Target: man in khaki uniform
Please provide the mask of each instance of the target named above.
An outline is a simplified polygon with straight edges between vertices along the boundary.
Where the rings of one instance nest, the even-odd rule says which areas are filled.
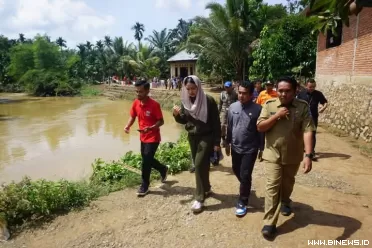
[[[237,101],[238,101],[238,95],[234,89],[232,84],[230,81],[226,81],[224,85],[225,91],[222,91],[220,95],[220,99],[218,107],[219,112],[220,116],[221,126],[222,141],[222,145],[223,149],[226,145],[226,141],[227,121],[227,115],[229,106],[233,103]]]
[[[295,98],[297,86],[297,81],[289,77],[283,77],[278,80],[278,94],[279,98],[268,100],[264,105],[257,123],[258,131],[266,133],[266,143],[263,155],[265,162],[266,180],[265,205],[264,226],[261,232],[265,238],[273,238],[276,233],[276,226],[279,216],[279,212],[283,215],[287,216],[292,213],[290,205],[290,197],[293,190],[296,175],[302,159],[304,163],[304,173],[308,173],[312,167],[312,133],[315,129],[308,104],[304,101]],[[304,148],[306,154],[304,158]]]

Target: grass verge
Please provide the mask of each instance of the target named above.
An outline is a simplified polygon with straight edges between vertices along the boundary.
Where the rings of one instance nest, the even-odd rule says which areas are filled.
[[[82,87],[80,91],[80,96],[83,97],[96,97],[101,95],[103,91],[98,87],[100,86],[86,85]]]
[[[0,217],[5,219],[13,230],[21,227],[25,224],[30,225],[34,222],[38,222],[49,219],[53,216],[86,206],[93,200],[109,193],[140,184],[141,180],[141,174],[134,172],[141,168],[141,155],[129,152],[117,161],[105,162],[100,159],[96,159],[93,164],[93,173],[88,180],[75,182],[64,180],[57,181],[39,180],[34,181],[29,178],[25,178],[20,182],[14,182],[3,186],[0,192]],[[169,173],[174,174],[189,169],[190,165],[190,152],[185,132],[176,143],[167,142],[160,145],[156,154],[156,158],[162,163],[170,166]],[[152,180],[160,179],[160,175],[157,173],[152,173]]]

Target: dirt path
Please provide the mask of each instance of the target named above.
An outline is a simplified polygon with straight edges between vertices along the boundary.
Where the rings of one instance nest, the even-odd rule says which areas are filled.
[[[243,219],[235,218],[234,207],[238,186],[237,180],[232,173],[230,160],[225,158],[224,165],[212,168],[211,179],[214,195],[206,201],[207,209],[199,215],[191,214],[189,208],[191,203],[194,185],[194,175],[187,172],[170,177],[167,184],[154,186],[149,195],[142,199],[138,199],[135,194],[135,189],[129,189],[114,193],[95,202],[88,208],[80,212],[75,212],[59,217],[42,228],[22,233],[6,244],[0,244],[0,247],[28,247],[44,248],[59,247],[63,248],[74,247],[178,247],[204,247],[308,247],[308,240],[334,240],[338,238],[352,240],[369,240],[372,248],[372,179],[372,161],[360,155],[358,151],[342,140],[321,130],[318,140],[318,151],[322,152],[319,162],[315,162],[313,171],[308,175],[299,174],[293,195],[295,214],[289,217],[280,216],[279,227],[280,234],[273,243],[265,240],[260,235],[263,214],[264,194],[264,174],[262,164],[257,164],[254,173],[253,185],[254,189],[250,200],[251,210]]]

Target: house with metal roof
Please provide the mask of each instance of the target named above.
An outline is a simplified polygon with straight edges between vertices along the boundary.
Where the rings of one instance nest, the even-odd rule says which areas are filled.
[[[188,53],[186,50],[182,50],[167,60],[169,62],[170,66],[171,77],[179,77],[184,78],[188,76],[189,75],[193,75],[197,74],[197,70],[196,65],[197,59],[198,59],[196,55],[192,53]]]

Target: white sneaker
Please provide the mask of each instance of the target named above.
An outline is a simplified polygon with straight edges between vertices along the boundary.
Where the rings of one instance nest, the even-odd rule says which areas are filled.
[[[191,209],[194,213],[198,213],[201,212],[204,206],[204,204],[198,201],[194,201],[193,205],[192,205]]]

